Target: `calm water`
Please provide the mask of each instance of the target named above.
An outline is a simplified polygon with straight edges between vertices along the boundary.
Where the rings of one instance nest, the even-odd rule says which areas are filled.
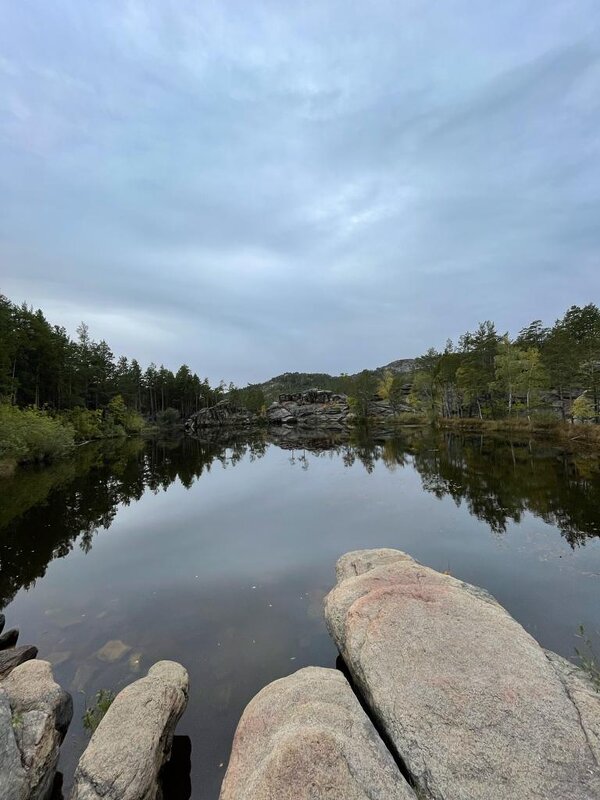
[[[178,728],[183,781],[169,792],[172,798],[190,797],[186,761],[191,759],[191,797],[215,799],[228,759],[233,732],[245,704],[264,684],[308,664],[335,666],[336,651],[327,636],[321,614],[322,597],[332,585],[336,557],[350,549],[383,546],[402,548],[426,564],[487,588],[543,645],[572,658],[580,622],[597,641],[600,624],[600,460],[592,456],[571,456],[548,444],[427,433],[412,430],[400,437],[372,439],[362,434],[349,443],[321,440],[275,443],[260,435],[212,440],[136,441],[82,449],[73,461],[3,481],[0,505],[0,607],[6,607],[7,625],[21,627],[21,642],[38,644],[40,657],[54,662],[56,679],[73,693],[76,712],[60,758],[66,787],[88,738],[81,724],[82,712],[100,688],[118,689],[144,673],[154,661],[168,657],[184,663],[191,675],[189,706]],[[101,648],[116,639],[125,646],[107,654]]]

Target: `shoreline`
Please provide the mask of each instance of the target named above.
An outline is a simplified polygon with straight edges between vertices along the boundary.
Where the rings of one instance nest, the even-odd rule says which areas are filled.
[[[419,429],[460,434],[476,434],[495,437],[508,436],[524,439],[532,438],[538,441],[543,440],[572,452],[583,452],[600,455],[600,425],[557,421],[514,419],[482,420],[477,418],[439,418],[433,424],[415,414],[413,419],[405,414],[392,418],[381,418],[373,417],[358,421],[341,430],[319,425],[310,427],[298,426],[289,426],[291,430],[309,435],[319,433],[324,435],[331,434],[342,437],[349,437],[361,430],[370,435],[379,436],[401,435],[403,431]],[[224,425],[208,427],[191,435],[180,426],[168,430],[148,427],[142,430],[138,435],[128,434],[124,436],[106,436],[76,443],[72,450],[60,458],[51,461],[19,462],[13,458],[0,459],[0,480],[15,477],[22,470],[43,468],[71,461],[78,450],[84,446],[97,445],[104,442],[127,441],[133,439],[150,439],[156,436],[174,434],[202,438],[202,433],[210,433],[211,438],[221,433],[226,434],[236,431],[235,425]],[[270,430],[280,431],[288,426],[260,424],[236,430],[241,433],[257,429],[268,434]]]
[[[437,429],[456,432],[477,433],[488,435],[500,434],[509,435],[532,436],[537,439],[544,438],[558,442],[563,446],[575,449],[582,448],[596,448],[600,455],[600,425],[575,423],[559,421],[553,422],[518,419],[482,420],[475,418],[448,418],[437,421]]]

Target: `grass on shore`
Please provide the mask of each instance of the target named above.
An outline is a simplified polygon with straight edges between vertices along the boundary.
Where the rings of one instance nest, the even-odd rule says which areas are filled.
[[[444,418],[437,421],[439,427],[445,429],[469,432],[490,433],[509,433],[519,435],[538,435],[560,440],[565,445],[580,445],[594,447],[600,447],[600,425],[585,423],[573,423],[552,419],[532,417],[531,421],[524,418],[510,418],[495,420],[483,420],[475,418]]]

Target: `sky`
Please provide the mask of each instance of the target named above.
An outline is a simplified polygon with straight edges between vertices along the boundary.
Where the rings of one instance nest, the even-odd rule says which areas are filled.
[[[488,318],[512,334],[535,318],[551,324],[569,305],[600,301],[600,3],[596,0],[377,0],[367,2],[252,0],[0,0],[0,292],[16,302],[29,302],[70,332],[84,319],[94,339],[106,339],[115,353],[175,368],[184,361],[198,374],[243,385],[286,371],[356,372],[441,346]]]

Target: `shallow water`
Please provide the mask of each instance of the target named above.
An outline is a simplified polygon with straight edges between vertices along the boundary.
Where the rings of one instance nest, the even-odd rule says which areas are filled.
[[[168,796],[176,799],[190,797],[187,761],[191,759],[191,797],[216,799],[237,722],[246,702],[268,682],[307,665],[335,666],[336,653],[322,621],[322,598],[333,583],[335,558],[351,549],[386,546],[403,549],[422,562],[488,589],[543,645],[573,659],[578,625],[583,624],[600,652],[600,458],[590,455],[570,455],[549,444],[408,430],[401,436],[371,438],[364,432],[345,442],[317,436],[291,441],[258,434],[202,440],[134,441],[82,448],[75,459],[47,469],[25,471],[3,482],[0,504],[0,607],[6,607],[7,625],[21,627],[21,643],[36,643],[40,657],[54,662],[56,679],[73,693],[76,712],[61,755],[66,795],[77,759],[89,739],[80,719],[99,688],[118,689],[145,673],[153,662],[167,657],[184,663],[191,676],[190,702],[178,728],[179,777]]]

